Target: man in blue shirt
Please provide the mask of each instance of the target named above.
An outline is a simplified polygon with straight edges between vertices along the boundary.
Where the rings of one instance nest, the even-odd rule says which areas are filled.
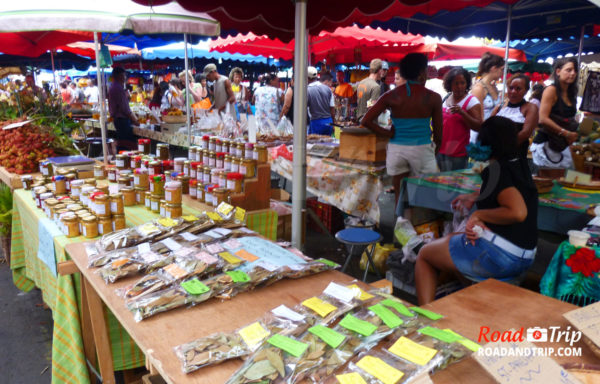
[[[307,70],[308,74],[307,102],[310,118],[310,124],[308,134],[315,134],[331,136],[333,129],[332,125],[335,114],[335,106],[333,93],[330,87],[323,83],[333,79],[330,73],[322,73],[320,81],[317,78],[317,69],[309,66]]]

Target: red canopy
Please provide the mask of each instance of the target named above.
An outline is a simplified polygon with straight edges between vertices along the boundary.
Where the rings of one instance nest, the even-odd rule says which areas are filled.
[[[348,26],[355,22],[368,25],[376,20],[385,21],[395,17],[401,17],[408,18],[417,13],[431,15],[443,10],[455,11],[470,6],[484,7],[496,1],[514,5],[518,0],[464,0],[460,1],[434,0],[322,0],[307,2],[307,29],[311,35],[324,30],[330,31],[340,26]],[[205,12],[221,22],[221,29],[225,31],[232,30],[242,33],[252,32],[258,35],[267,35],[289,41],[294,37],[295,15],[295,6],[293,0],[264,0],[258,1],[236,0],[177,0],[184,8],[194,11]],[[139,3],[159,5],[168,3],[172,0],[132,0]]]
[[[387,30],[350,26],[352,27],[340,27],[332,32],[324,31],[315,36],[310,36],[309,51],[313,60],[320,61],[324,59],[338,63],[354,62],[356,54],[368,47],[380,47],[385,44],[395,47],[397,51],[402,48],[423,45],[425,40],[422,36],[394,32]],[[285,43],[278,39],[270,39],[267,35],[258,36],[252,33],[248,33],[226,38],[219,38],[208,43],[211,51],[270,56],[285,60],[293,59],[295,42]]]
[[[58,47],[59,49],[80,55],[81,56],[85,56],[95,60],[95,48],[94,43],[90,42],[75,42],[67,45]],[[132,48],[116,45],[110,44],[106,44],[112,57],[125,54],[133,54],[140,55],[140,52],[136,48]]]
[[[484,45],[478,46],[470,46],[451,44],[438,43],[436,46],[435,53],[432,59],[439,60],[472,59],[481,57],[483,53],[488,52],[504,57],[505,53],[505,48],[488,46]],[[509,51],[509,58],[519,61],[526,62],[527,60],[525,52],[521,50],[511,48]]]
[[[73,42],[91,40],[93,36],[92,32],[68,31],[37,31],[33,32],[19,32],[9,33],[11,32],[0,33],[0,52],[8,54],[30,57],[37,57],[59,46],[68,44]]]

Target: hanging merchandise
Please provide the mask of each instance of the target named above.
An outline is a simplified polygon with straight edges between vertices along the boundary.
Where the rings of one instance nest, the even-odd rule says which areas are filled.
[[[583,98],[581,104],[580,110],[593,113],[600,113],[600,72],[590,71],[588,75],[583,94]]]
[[[105,44],[101,44],[100,54],[99,59],[101,69],[102,68],[107,68],[111,67],[113,63],[112,58],[110,54],[110,52],[108,48]]]

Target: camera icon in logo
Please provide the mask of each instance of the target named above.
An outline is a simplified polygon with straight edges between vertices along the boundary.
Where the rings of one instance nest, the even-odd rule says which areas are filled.
[[[548,340],[548,330],[545,328],[537,327],[533,327],[535,328],[528,328],[527,331],[527,335],[526,337],[527,341],[532,342],[547,342]]]

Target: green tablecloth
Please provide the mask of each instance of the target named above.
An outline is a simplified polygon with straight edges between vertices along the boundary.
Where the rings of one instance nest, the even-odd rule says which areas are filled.
[[[80,290],[80,275],[55,276],[44,262],[37,258],[39,241],[38,234],[38,221],[46,217],[43,211],[36,207],[29,191],[17,190],[13,194],[13,208],[11,256],[11,266],[14,284],[23,291],[28,291],[35,287],[41,288],[43,301],[52,309],[54,324],[52,354],[52,383],[90,383],[83,349],[80,322],[81,305]],[[113,356],[115,371],[142,366],[145,361],[144,355],[137,347],[135,343],[111,313],[107,311],[107,321]],[[249,214],[247,226],[266,237],[275,239],[277,227],[277,214],[273,211],[266,211],[256,214]],[[159,216],[141,206],[124,208],[128,226],[136,226]],[[87,241],[82,237],[69,239],[65,236],[54,237],[55,257],[57,263],[68,260],[64,247],[70,243]],[[198,214],[199,212],[184,206],[184,214]]]
[[[567,188],[555,184],[551,192],[539,195],[538,228],[544,230],[564,234],[571,229],[580,229],[591,219],[585,212],[589,207],[600,203],[600,191],[589,191]],[[401,193],[411,206],[420,206],[450,212],[450,203],[458,194],[469,193],[479,190],[481,185],[480,175],[459,171],[405,178]]]

